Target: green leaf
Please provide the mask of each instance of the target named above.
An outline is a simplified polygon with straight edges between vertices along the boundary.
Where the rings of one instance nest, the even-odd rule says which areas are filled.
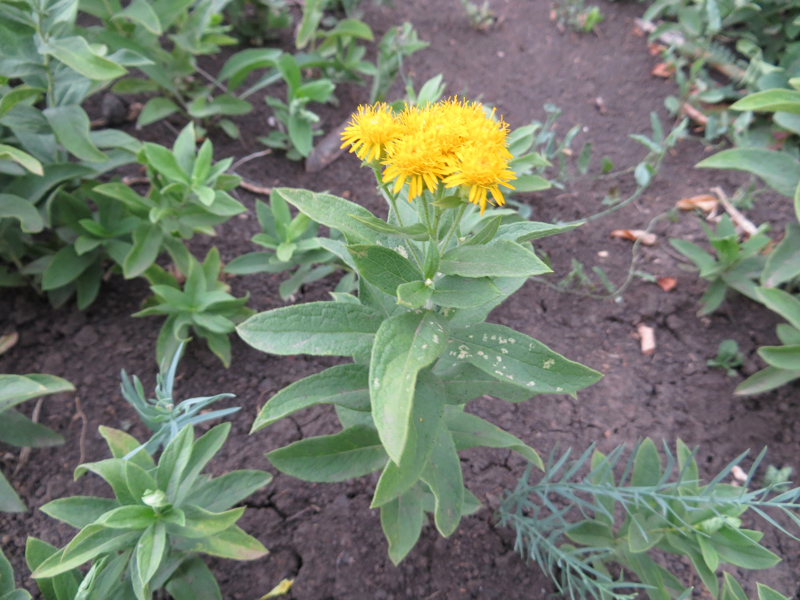
[[[727,572],[723,572],[723,584],[721,590],[720,600],[748,600],[747,596],[741,586],[731,574]]]
[[[13,409],[3,411],[0,420],[0,441],[13,446],[35,448],[48,447],[63,444],[64,438],[45,426],[34,422],[26,416],[21,414]]]
[[[158,488],[166,493],[169,500],[174,501],[185,470],[191,457],[194,440],[194,434],[192,425],[186,425],[181,430],[166,446],[160,458],[156,474]]]
[[[410,308],[422,308],[432,296],[433,290],[422,281],[412,281],[414,282],[404,283],[399,285],[396,290],[398,304]]]
[[[139,579],[141,583],[142,587],[146,587],[159,568],[166,549],[167,538],[166,535],[166,526],[164,522],[159,522],[147,528],[141,536],[136,546],[136,561]]]
[[[137,120],[137,126],[142,127],[154,123],[180,111],[179,108],[173,101],[163,97],[154,97],[147,101],[141,111]]]
[[[355,410],[370,411],[370,405],[368,383],[369,371],[367,366],[353,364],[333,366],[324,371],[293,383],[276,394],[265,404],[253,424],[251,433],[259,430],[299,410],[320,404],[335,404]]]
[[[385,465],[387,457],[377,433],[374,429],[360,424],[344,430],[338,434],[304,439],[268,453],[267,457],[277,469],[284,473],[305,481],[322,482],[337,482],[365,475],[381,468]]]
[[[414,394],[418,371],[431,364],[446,347],[448,324],[444,317],[431,311],[413,311],[394,316],[384,321],[376,335],[371,357],[369,378],[372,415],[386,451],[395,463],[399,463],[409,437],[409,422],[413,409]]]
[[[525,402],[537,393],[510,383],[502,381],[470,364],[462,362],[446,367],[440,362],[434,370],[436,374],[445,384],[447,396],[446,404],[457,405],[464,404],[483,395],[491,395],[510,402]]]
[[[90,127],[90,121],[84,110],[78,104],[46,108],[43,112],[58,141],[71,153],[82,160],[94,163],[108,161],[109,157],[98,149],[89,139]]]
[[[0,512],[12,513],[19,513],[27,511],[26,507],[5,477],[1,472],[0,474]]]
[[[164,147],[153,143],[145,143],[143,147],[145,155],[150,166],[163,175],[172,182],[190,183],[188,175],[180,166],[174,154]]]
[[[237,526],[233,526],[212,537],[198,539],[182,540],[179,545],[180,549],[189,552],[200,552],[216,556],[238,560],[254,560],[262,557],[268,553],[266,548],[256,539],[250,536]]]
[[[35,158],[29,154],[11,146],[0,144],[0,160],[10,160],[18,164],[33,174],[41,176],[44,174],[42,164]]]
[[[242,507],[219,513],[212,512],[193,505],[184,505],[182,509],[185,516],[184,525],[170,525],[170,533],[182,537],[194,539],[214,536],[232,527],[241,517],[246,508]]]
[[[135,0],[121,11],[116,13],[111,17],[111,21],[118,20],[128,20],[143,27],[153,34],[160,36],[162,32],[161,24],[157,15],[147,0]]]
[[[534,393],[572,393],[598,381],[602,375],[587,367],[568,360],[532,338],[503,326],[483,323],[452,331],[446,354],[454,361],[466,361],[498,379],[527,389]]]
[[[450,408],[445,412],[444,423],[449,430],[457,450],[461,450],[475,447],[508,448],[517,452],[544,472],[544,465],[538,453],[515,436],[488,422],[481,418],[457,409]]]
[[[184,560],[165,585],[165,589],[174,600],[222,600],[222,595],[215,577],[200,557],[192,557],[187,560]]]
[[[768,256],[761,277],[761,282],[764,287],[774,288],[800,275],[800,226],[796,223],[787,223],[784,238]]]
[[[498,299],[502,296],[501,292],[490,278],[471,278],[452,276],[445,276],[435,280],[435,287],[431,295],[431,299],[434,304],[445,307],[458,308],[472,308],[479,307]]]
[[[573,542],[584,546],[604,548],[605,547],[613,547],[615,541],[612,529],[610,525],[591,520],[584,520],[573,525],[565,532],[567,537]]]
[[[658,484],[662,477],[662,470],[661,461],[658,452],[654,443],[650,438],[646,438],[639,446],[635,455],[633,471],[631,481],[631,486],[654,486]]]
[[[396,251],[382,246],[365,244],[348,246],[347,249],[356,265],[360,275],[370,283],[389,295],[396,296],[398,285],[423,280],[422,272],[407,259]],[[405,247],[400,244],[399,248],[406,252]]]
[[[72,496],[51,501],[40,508],[42,512],[53,518],[66,523],[77,529],[81,529],[93,523],[102,516],[120,506],[116,500],[104,498],[84,496]]]
[[[124,458],[136,449],[140,448],[141,444],[137,439],[123,431],[103,426],[101,426],[97,429],[106,442],[112,454],[113,458]],[[126,459],[137,465],[146,471],[153,469],[156,465],[149,453],[145,451],[139,451]]]
[[[52,556],[42,563],[32,574],[35,579],[52,577],[68,571],[103,554],[108,554],[131,546],[140,537],[140,532],[136,531],[130,532],[124,530],[108,529],[100,525],[91,524],[86,527],[60,552]]]
[[[788,597],[784,596],[776,591],[761,583],[757,583],[757,588],[758,592],[759,600],[790,600]]]
[[[796,379],[800,378],[800,370],[793,371],[789,371],[769,366],[751,376],[739,385],[734,392],[735,395],[748,395],[759,394],[776,388]]]
[[[461,275],[467,277],[524,277],[552,272],[532,251],[515,242],[508,240],[500,239],[488,245],[476,246],[460,246],[448,251],[442,256],[439,267],[439,271],[447,275]]]
[[[756,292],[758,297],[765,306],[785,319],[796,329],[800,330],[800,299],[797,298],[782,290],[773,288],[757,288]]]
[[[338,197],[327,194],[316,193],[303,189],[275,188],[272,193],[280,197],[317,223],[342,232],[350,244],[375,243],[377,234],[369,228],[352,217],[360,217],[364,219],[374,217],[369,211],[359,205]]]
[[[427,241],[431,238],[426,227],[421,223],[415,223],[406,227],[402,227],[388,223],[370,214],[369,216],[351,214],[349,216],[372,230],[385,235],[418,241]]]
[[[123,76],[127,73],[126,69],[108,59],[94,53],[86,40],[78,35],[73,37],[56,38],[50,37],[48,41],[41,44],[40,51],[52,56],[87,78],[96,81],[106,81],[116,79]]]
[[[73,385],[64,379],[55,376],[43,374],[15,375],[7,374],[0,374],[0,413],[20,403],[35,397],[76,390]]]
[[[740,111],[787,112],[796,114],[800,114],[800,92],[792,90],[776,88],[750,94],[731,105],[729,109]]]
[[[30,87],[23,85],[15,87],[4,94],[0,100],[0,118],[6,114],[19,103],[32,98],[37,98],[43,95],[47,90],[43,88]]]
[[[778,192],[788,197],[793,198],[800,179],[800,163],[785,152],[755,148],[735,148],[720,152],[705,159],[695,166],[698,168],[732,169],[754,174],[762,178],[767,184]]]
[[[60,600],[64,598],[70,599],[75,598],[82,575],[76,570],[72,570],[51,579],[38,579],[36,584],[45,600]],[[59,551],[55,547],[41,540],[31,537],[27,537],[25,549],[25,558],[29,569],[33,571],[46,560]]]
[[[46,291],[56,289],[66,285],[74,281],[96,261],[97,257],[92,253],[81,255],[77,255],[73,246],[65,246],[55,254],[49,263],[42,277],[42,289]]]
[[[237,470],[223,475],[195,486],[187,497],[186,502],[209,511],[215,512],[227,510],[242,501],[254,492],[266,486],[272,479],[272,475],[266,472],[253,470]]]
[[[702,534],[697,534],[696,537],[701,553],[706,564],[711,571],[716,571],[719,565],[719,555],[711,542]]]
[[[44,222],[39,212],[32,203],[18,196],[0,193],[0,219],[7,218],[13,218],[19,220],[22,231],[29,233],[36,233],[41,232],[44,226]]]
[[[129,279],[134,278],[139,276],[157,260],[162,248],[163,233],[160,226],[145,222],[138,226],[133,232],[132,236],[133,242],[133,246],[125,258],[123,265],[123,271],[125,278]]]
[[[463,478],[460,461],[451,435],[445,427],[440,427],[437,432],[435,443],[428,465],[422,475],[422,479],[428,484],[435,498],[435,504],[434,517],[436,526],[442,536],[449,537],[456,529],[461,519],[464,493]]]
[[[403,495],[381,506],[381,526],[389,544],[388,554],[394,565],[398,565],[416,544],[419,538],[424,521],[424,516],[422,499],[423,495],[419,487],[415,486]]]
[[[429,372],[421,372],[418,377],[408,429],[408,439],[399,463],[389,461],[386,466],[377,485],[371,507],[380,506],[408,492],[419,479],[428,462],[443,413],[445,395],[443,385],[437,377]]]
[[[793,345],[791,346],[765,346],[758,349],[758,353],[769,365],[780,369],[792,371],[800,371],[800,345]]]
[[[532,174],[525,174],[527,175],[522,175],[513,181],[513,190],[518,193],[531,193],[549,189],[552,187],[551,183],[546,179],[538,175]]]
[[[745,534],[743,530],[735,530],[726,526],[711,535],[711,542],[718,553],[720,560],[742,568],[753,569],[765,569],[774,566],[782,559],[772,552],[764,548]]]
[[[129,529],[144,530],[153,525],[159,519],[151,506],[139,505],[130,505],[115,508],[104,514],[96,520],[96,523],[112,529]]]
[[[237,327],[238,334],[247,343],[260,351],[283,355],[304,354],[349,356],[363,354],[371,348],[377,331],[381,324],[381,317],[377,312],[365,306],[349,303],[325,302],[314,302],[301,305],[286,307],[254,315]]]
[[[629,548],[632,553],[642,553],[647,551],[654,546],[663,538],[664,534],[653,530],[660,526],[663,522],[663,519],[657,519],[655,528],[650,526],[651,521],[643,516],[642,513],[632,513],[631,522],[628,529],[628,542]]]

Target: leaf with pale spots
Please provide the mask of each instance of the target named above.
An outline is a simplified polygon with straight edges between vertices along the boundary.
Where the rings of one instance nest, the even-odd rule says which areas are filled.
[[[445,349],[448,337],[448,323],[442,315],[429,311],[416,310],[404,313],[385,320],[376,335],[371,357],[369,386],[373,417],[381,440],[392,461],[399,464],[409,438],[409,421],[412,415],[415,389],[419,371],[432,363]]]
[[[503,326],[485,323],[469,326],[453,331],[447,349],[447,357],[452,360],[467,362],[502,381],[514,384],[538,393],[572,393],[593,384],[601,378],[601,374],[578,363],[569,360],[551,350],[545,345],[530,337]]]
[[[403,245],[397,245],[399,252],[381,246],[364,244],[346,246],[354,262],[360,275],[367,281],[386,293],[393,296],[397,295],[397,288],[403,284],[422,281],[423,277],[422,272],[401,253],[408,253]]]
[[[502,239],[487,245],[477,246],[462,246],[451,249],[442,256],[439,267],[440,271],[447,275],[460,275],[466,277],[524,277],[553,272],[531,250],[513,241]]]

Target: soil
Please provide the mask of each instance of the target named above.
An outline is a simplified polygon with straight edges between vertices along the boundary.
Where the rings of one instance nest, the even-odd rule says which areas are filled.
[[[581,451],[596,441],[602,451],[646,437],[698,446],[702,473],[712,475],[743,451],[771,446],[767,463],[798,468],[800,389],[796,383],[754,398],[733,397],[735,386],[762,366],[754,350],[775,341],[776,317],[748,299],[732,295],[717,313],[700,319],[697,302],[705,286],[667,244],[667,237],[703,240],[697,218],[683,214],[676,222],[660,221],[657,246],[645,247],[636,267],[652,275],[678,279],[671,292],[637,278],[618,303],[563,293],[531,280],[489,319],[527,333],[570,358],[604,372],[605,378],[576,397],[543,396],[515,405],[487,398],[473,402],[468,409],[514,433],[546,455],[556,446]],[[257,410],[275,391],[335,363],[331,358],[277,357],[257,352],[234,337],[232,367],[226,371],[202,343],[192,343],[179,370],[179,398],[231,391],[244,409],[232,417],[232,436],[210,467],[216,475],[238,468],[260,468],[276,473],[274,482],[250,498],[241,526],[264,542],[272,554],[257,562],[210,561],[226,599],[258,599],[286,576],[297,580],[290,596],[298,600],[503,599],[543,598],[555,591],[552,583],[514,552],[514,532],[495,527],[494,508],[526,468],[521,458],[506,451],[482,449],[462,453],[466,484],[486,505],[446,540],[427,524],[417,546],[398,568],[389,561],[377,511],[369,509],[375,476],[340,484],[311,485],[274,472],[263,453],[305,437],[335,432],[336,420],[328,408],[309,409],[251,436],[247,435]],[[378,35],[408,19],[431,46],[406,62],[416,84],[443,72],[449,94],[464,94],[494,105],[513,128],[545,116],[542,106],[549,101],[564,110],[557,129],[562,134],[576,122],[585,126],[577,142],[592,141],[597,155],[608,155],[617,167],[634,166],[646,152],[627,135],[648,132],[651,110],[670,123],[662,100],[676,90],[673,83],[650,75],[658,59],[648,53],[646,39],[634,33],[634,20],[644,9],[641,4],[600,3],[606,18],[595,34],[560,33],[551,21],[546,0],[493,0],[490,4],[500,21],[486,32],[471,30],[458,0],[412,0],[387,8],[364,3],[367,20]],[[0,358],[0,373],[46,372],[72,380],[78,392],[46,398],[39,420],[66,436],[65,446],[35,451],[15,476],[19,450],[0,446],[0,465],[30,508],[24,515],[0,515],[0,543],[12,562],[20,584],[33,590],[22,556],[28,534],[62,546],[75,532],[40,513],[43,503],[66,495],[109,493],[102,482],[87,476],[73,483],[72,471],[81,462],[108,456],[97,426],[125,427],[141,438],[146,433],[119,392],[121,368],[140,377],[149,391],[156,381],[155,342],[161,320],[130,318],[148,295],[146,283],[113,277],[104,285],[97,303],[82,313],[73,304],[56,311],[30,290],[3,290],[0,299],[0,333],[18,332],[20,343]],[[631,242],[608,237],[615,228],[641,229],[678,200],[721,186],[730,194],[743,178],[692,168],[708,152],[698,140],[680,142],[645,195],[626,209],[572,233],[543,240],[539,247],[553,262],[555,283],[570,271],[572,259],[603,267],[614,282],[623,281],[631,259]],[[238,173],[261,185],[302,187],[342,195],[385,215],[368,173],[347,155],[322,172],[307,175],[302,166],[276,154],[244,164]],[[598,212],[611,180],[572,181],[565,189],[517,197],[532,207],[534,221],[568,220]],[[757,580],[795,598],[800,588],[800,545],[768,532],[764,543],[785,558],[776,568],[756,573],[728,567],[754,598]],[[195,238],[190,247],[200,257],[215,243],[226,261],[253,249],[249,239],[258,229],[253,208],[256,197],[239,190],[250,211],[220,228],[217,239]],[[244,138],[238,142],[213,133],[216,157],[244,157],[260,148],[255,136],[266,134],[268,109],[256,101],[256,112],[238,120]],[[236,296],[251,291],[250,306],[259,312],[284,305],[276,290],[283,276],[236,277],[231,283]],[[755,223],[768,222],[781,232],[791,213],[787,199],[765,195],[748,214]],[[321,110],[326,132],[339,124],[369,93],[364,87],[337,88],[339,106]],[[746,358],[735,378],[705,365],[725,338],[735,339]],[[655,328],[657,348],[651,356],[642,355],[636,333],[640,322]],[[297,301],[325,300],[335,280],[330,278],[303,289]],[[135,133],[141,138],[172,144],[173,132],[162,123]],[[679,579],[698,586],[694,598],[709,598],[685,562],[669,563]],[[629,177],[618,182],[624,195],[634,189]],[[227,54],[206,63],[208,71],[219,67]]]

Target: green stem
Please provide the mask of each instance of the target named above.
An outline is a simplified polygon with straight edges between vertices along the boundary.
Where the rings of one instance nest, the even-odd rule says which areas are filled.
[[[458,211],[453,223],[445,237],[444,243],[440,246],[440,250],[442,251],[446,250],[451,238],[457,229],[463,216],[465,209],[466,205],[462,204],[457,210]]]

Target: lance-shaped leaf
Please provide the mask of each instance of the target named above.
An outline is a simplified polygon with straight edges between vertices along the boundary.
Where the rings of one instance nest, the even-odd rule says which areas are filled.
[[[352,216],[368,219],[374,216],[368,210],[356,204],[339,197],[327,194],[319,194],[304,189],[276,188],[271,192],[294,206],[301,212],[317,223],[341,231],[345,236],[349,243],[375,243],[377,236],[373,230]]]
[[[74,386],[64,379],[55,376],[44,374],[16,375],[8,374],[0,374],[0,412],[35,397],[69,391],[74,391]]]
[[[720,152],[709,157],[697,164],[695,168],[730,169],[742,171],[754,174],[760,177],[771,187],[783,195],[792,198],[800,180],[800,162],[783,152],[758,148],[735,148]]]
[[[101,525],[92,524],[86,527],[61,551],[53,555],[42,563],[31,575],[35,578],[49,578],[68,571],[102,554],[107,554],[130,546],[139,538],[140,532],[106,528]]]
[[[460,521],[462,515],[464,491],[462,470],[452,435],[442,423],[438,430],[433,450],[422,476],[423,481],[428,484],[435,498],[434,516],[436,526],[442,536],[447,537],[455,531]]]
[[[450,359],[468,362],[499,379],[539,393],[572,393],[593,384],[601,378],[601,374],[578,363],[569,360],[549,349],[545,345],[530,337],[503,326],[486,323],[464,327],[451,333],[451,339],[447,349]]]
[[[282,472],[305,481],[322,482],[337,482],[365,475],[383,467],[387,459],[386,453],[377,432],[371,427],[356,425],[334,435],[320,436],[302,440],[268,453],[267,458]]]
[[[90,132],[90,121],[85,111],[77,104],[46,108],[42,113],[46,118],[52,129],[58,141],[62,145],[71,153],[79,159],[90,162],[104,162],[110,158],[98,149],[89,138]]]
[[[366,280],[384,292],[392,296],[396,295],[398,286],[414,282],[420,282],[423,278],[422,272],[405,257],[394,250],[381,246],[364,244],[347,246],[360,275]],[[399,246],[401,250],[405,251],[404,246]]]
[[[428,462],[444,410],[445,393],[443,383],[430,372],[421,372],[418,377],[409,427],[408,439],[399,463],[388,462],[378,483],[372,502],[372,507],[381,506],[407,492],[418,480]]]
[[[421,223],[416,223],[406,227],[402,227],[388,223],[374,216],[366,217],[362,215],[349,215],[354,219],[363,224],[374,231],[385,235],[418,241],[427,241],[431,238],[426,227]]]
[[[73,496],[54,500],[42,506],[40,510],[49,516],[80,529],[94,522],[105,514],[119,507],[120,503],[113,499],[83,496]]]
[[[786,370],[795,371],[800,370],[800,345],[792,345],[790,346],[766,346],[758,349],[758,354],[771,366]]]
[[[424,521],[423,502],[422,503],[423,493],[419,486],[415,486],[404,494],[385,504],[381,508],[381,525],[385,536],[389,544],[389,555],[392,562],[397,566],[418,541]]]
[[[254,560],[265,556],[269,551],[255,538],[249,535],[240,528],[235,525],[214,536],[197,539],[181,539],[177,541],[175,547],[186,552],[198,552],[236,560]]]
[[[453,405],[465,404],[471,400],[478,398],[484,395],[491,395],[510,402],[525,402],[537,393],[508,382],[499,380],[495,377],[468,363],[460,362],[447,366],[444,361],[440,361],[433,370],[444,383],[447,397],[445,403]]]
[[[557,225],[539,222],[523,221],[501,225],[494,239],[502,239],[514,241],[520,243],[527,242],[549,236],[570,231],[579,226],[578,224],[572,225]]]
[[[459,275],[467,277],[524,277],[553,272],[531,250],[513,241],[500,239],[488,245],[474,246],[461,246],[451,249],[442,256],[439,266],[439,271],[447,275]]]
[[[389,318],[381,326],[376,336],[371,358],[369,384],[373,418],[386,451],[395,463],[399,463],[409,437],[409,423],[413,410],[414,394],[418,372],[433,362],[446,348],[448,324],[444,317],[431,311],[411,311]]]
[[[508,448],[518,453],[544,471],[544,465],[538,453],[532,448],[524,443],[518,438],[481,418],[457,409],[450,408],[445,412],[444,421],[452,436],[456,449],[461,450],[475,447]]]
[[[176,600],[223,600],[216,578],[200,557],[193,557],[182,562],[182,563],[166,583],[165,588],[172,598]]]
[[[366,306],[350,303],[326,302],[314,302],[301,305],[291,306],[256,314],[238,326],[237,331],[244,341],[258,350],[281,355],[303,354],[351,356],[363,353],[370,349],[382,320],[379,314]]]
[[[39,212],[32,203],[21,197],[9,194],[4,194],[0,193],[0,219],[9,218],[17,219],[20,223],[21,229],[27,233],[37,233],[43,230],[44,224],[43,220]]]
[[[502,293],[490,278],[471,278],[451,276],[445,276],[435,281],[435,288],[431,296],[432,302],[438,306],[465,309],[479,307],[497,300],[501,298]]]
[[[334,404],[355,410],[370,411],[370,405],[368,384],[369,370],[365,365],[347,364],[332,367],[322,372],[298,381],[285,388],[272,397],[261,410],[253,425],[251,433],[269,425],[294,412],[319,404]]]

